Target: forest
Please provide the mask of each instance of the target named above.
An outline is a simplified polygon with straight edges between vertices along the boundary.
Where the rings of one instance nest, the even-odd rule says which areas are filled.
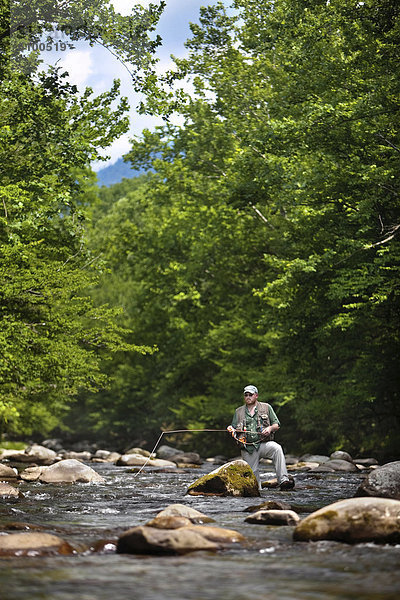
[[[9,2],[1,0],[1,43],[0,320],[0,434],[5,440],[57,435],[105,441],[114,447],[133,442],[151,445],[165,429],[226,428],[248,382],[258,386],[261,401],[270,402],[283,425],[278,437],[287,452],[327,452],[344,449],[353,454],[389,459],[399,457],[400,317],[400,144],[399,121],[400,97],[400,6],[390,0],[308,0],[235,0],[229,10],[223,2],[201,9],[200,23],[192,25],[185,58],[175,57],[173,70],[160,75],[155,68],[154,50],[161,41],[151,35],[164,4],[135,8],[136,38],[126,36],[127,19],[114,12],[107,1],[96,1],[97,16],[80,0],[68,4],[86,24],[73,34],[91,41],[94,30],[132,70],[132,85],[145,95],[138,112],[164,117],[164,125],[141,133],[124,159],[145,173],[109,187],[98,187],[90,163],[127,129],[127,101],[119,95],[118,80],[110,91],[96,97],[89,88],[81,95],[57,68],[42,73],[36,55],[25,55],[10,32]],[[223,436],[180,436],[182,445],[209,447],[212,454],[222,447]],[[40,37],[52,21],[47,0],[31,3],[45,15],[28,34]],[[174,125],[170,115],[180,114],[182,125]]]

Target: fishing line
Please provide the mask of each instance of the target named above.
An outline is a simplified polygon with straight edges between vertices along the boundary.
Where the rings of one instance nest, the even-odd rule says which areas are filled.
[[[222,432],[229,433],[226,428],[224,429],[188,429],[172,430],[162,431],[156,443],[149,456],[145,462],[141,467],[134,475],[134,477],[138,476],[152,459],[153,454],[158,446],[161,440],[164,435],[180,433],[189,432]],[[237,433],[246,433],[246,431],[236,430]]]

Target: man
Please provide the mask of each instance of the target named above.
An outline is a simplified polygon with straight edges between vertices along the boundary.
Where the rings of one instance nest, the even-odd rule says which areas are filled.
[[[231,425],[226,428],[234,437],[240,441],[242,458],[249,464],[255,475],[260,489],[261,485],[259,471],[259,464],[260,458],[268,458],[272,460],[276,473],[279,486],[281,490],[288,490],[294,488],[294,480],[289,478],[282,446],[272,440],[275,432],[280,428],[280,423],[274,411],[270,405],[258,401],[258,388],[253,385],[247,385],[244,389],[244,404],[236,409]]]

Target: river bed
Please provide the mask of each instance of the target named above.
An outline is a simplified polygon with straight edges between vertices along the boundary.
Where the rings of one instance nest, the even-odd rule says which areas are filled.
[[[263,489],[261,498],[246,498],[186,496],[187,487],[197,478],[214,467],[206,462],[201,468],[164,472],[143,471],[138,474],[128,467],[89,463],[106,481],[102,484],[48,485],[26,481],[19,486],[25,498],[0,503],[0,526],[10,521],[46,527],[46,531],[56,534],[68,541],[78,551],[74,556],[21,557],[0,559],[0,600],[156,600],[255,600],[259,598],[287,600],[398,600],[400,596],[400,546],[365,544],[352,546],[336,542],[292,542],[293,527],[245,524],[246,508],[268,500],[286,500],[302,518],[321,507],[341,499],[353,497],[363,475],[356,473],[300,473],[295,475],[296,489],[289,492]],[[172,503],[186,504],[213,518],[216,526],[238,530],[248,539],[247,544],[216,553],[197,552],[183,556],[144,556],[115,554],[115,541],[120,534],[130,527],[143,524]],[[101,553],[92,550],[100,540],[109,542]]]

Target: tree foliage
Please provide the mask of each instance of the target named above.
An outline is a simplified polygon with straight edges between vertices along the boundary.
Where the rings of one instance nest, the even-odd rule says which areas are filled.
[[[127,130],[127,100],[119,97],[119,82],[115,81],[111,90],[95,97],[89,87],[81,94],[58,68],[41,70],[37,54],[26,52],[26,41],[36,40],[54,24],[53,2],[39,1],[29,3],[14,1],[0,3],[1,30],[0,151],[0,318],[1,322],[0,351],[2,358],[0,366],[0,432],[30,433],[35,430],[44,433],[59,423],[79,389],[95,390],[104,387],[108,378],[101,369],[101,359],[123,349],[137,350],[125,327],[119,327],[115,321],[117,309],[95,305],[85,291],[94,285],[104,266],[88,247],[85,226],[87,209],[95,195],[94,176],[89,167],[91,161],[99,157],[100,152]],[[122,24],[123,18],[113,13],[107,1],[58,3],[64,11],[56,25],[60,29],[72,15],[82,10],[86,29],[73,29],[72,38],[101,39],[138,69],[144,67],[152,49],[150,41],[139,65],[137,50],[138,38],[123,36],[119,30],[110,30],[112,24]],[[146,30],[137,13],[130,22],[140,27],[140,45],[147,39],[151,18]]]
[[[154,132],[145,131],[128,156],[135,166],[151,166],[155,173],[146,181],[114,188],[115,197],[96,224],[94,238],[101,239],[113,274],[97,292],[102,298],[123,299],[128,321],[141,343],[157,346],[159,351],[142,359],[136,356],[113,365],[120,373],[120,403],[111,410],[113,424],[133,435],[157,425],[216,426],[228,423],[243,386],[250,381],[259,385],[262,399],[272,402],[285,424],[280,438],[293,449],[327,451],[343,447],[355,452],[395,455],[398,450],[399,390],[399,170],[399,9],[391,2],[268,0],[235,0],[233,13],[227,13],[222,3],[201,10],[200,25],[193,25],[186,59],[176,59],[174,69],[161,78],[157,94],[149,94],[146,110],[169,115],[178,109],[185,123],[180,128],[167,124]],[[106,416],[110,414],[109,401],[96,397]],[[190,80],[194,92],[189,94],[178,82]]]

